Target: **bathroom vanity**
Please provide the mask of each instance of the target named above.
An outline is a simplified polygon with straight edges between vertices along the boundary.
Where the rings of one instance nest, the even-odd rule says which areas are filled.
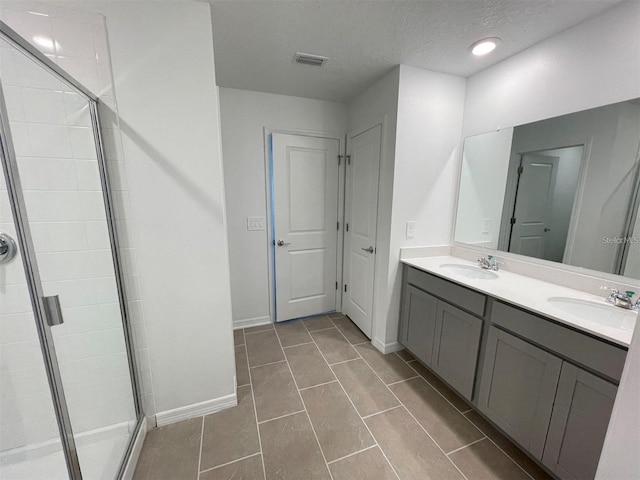
[[[491,272],[454,257],[432,257],[404,260],[403,292],[399,333],[399,342],[530,455],[558,477],[564,479],[590,479],[594,478],[637,314],[607,305],[599,297],[505,271]]]

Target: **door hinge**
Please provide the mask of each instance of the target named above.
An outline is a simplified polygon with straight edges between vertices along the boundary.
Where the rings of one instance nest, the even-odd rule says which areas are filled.
[[[339,288],[338,283],[337,281],[335,285],[336,289],[337,290],[338,290],[338,286]]]
[[[516,219],[517,218],[513,217],[510,220],[510,224],[513,225],[516,223]]]
[[[348,166],[349,165],[351,164],[351,155],[347,155],[346,158]]]
[[[518,169],[517,173],[520,175],[522,174],[524,170],[523,166],[520,166]]]
[[[338,159],[338,165],[342,164],[341,163],[341,161],[344,156],[342,155],[337,155]]]
[[[348,233],[349,229],[349,223],[346,223],[346,230]]]
[[[344,287],[344,292],[347,292],[347,284],[345,284]]]

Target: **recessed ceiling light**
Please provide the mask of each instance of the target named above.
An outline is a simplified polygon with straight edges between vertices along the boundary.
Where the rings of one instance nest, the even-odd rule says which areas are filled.
[[[491,37],[480,40],[472,44],[469,48],[474,55],[478,56],[482,56],[487,54],[493,51],[501,41],[498,37]]]

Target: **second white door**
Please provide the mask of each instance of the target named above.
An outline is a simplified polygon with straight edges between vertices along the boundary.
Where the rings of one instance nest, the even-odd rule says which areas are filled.
[[[335,310],[337,287],[337,242],[338,236],[339,140],[333,139],[274,133],[272,139],[273,178],[272,183],[276,315],[276,321],[283,321]]]
[[[345,217],[346,224],[344,254],[343,281],[345,286],[343,296],[343,311],[370,339],[372,335],[374,272],[376,247],[378,188],[381,141],[381,126],[379,125],[349,139],[348,144],[349,151],[346,180]]]
[[[513,226],[511,236],[509,252],[544,259],[550,230],[554,191],[557,175],[559,158],[554,156],[547,156],[535,154],[525,154],[518,173],[519,177],[513,217],[511,221]]]

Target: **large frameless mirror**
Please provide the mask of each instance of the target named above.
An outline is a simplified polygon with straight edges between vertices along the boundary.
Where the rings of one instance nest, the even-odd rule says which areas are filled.
[[[640,279],[640,222],[638,214],[640,179],[639,159],[640,137],[640,98],[466,138],[464,145],[455,233],[455,242],[503,251],[623,276]]]

